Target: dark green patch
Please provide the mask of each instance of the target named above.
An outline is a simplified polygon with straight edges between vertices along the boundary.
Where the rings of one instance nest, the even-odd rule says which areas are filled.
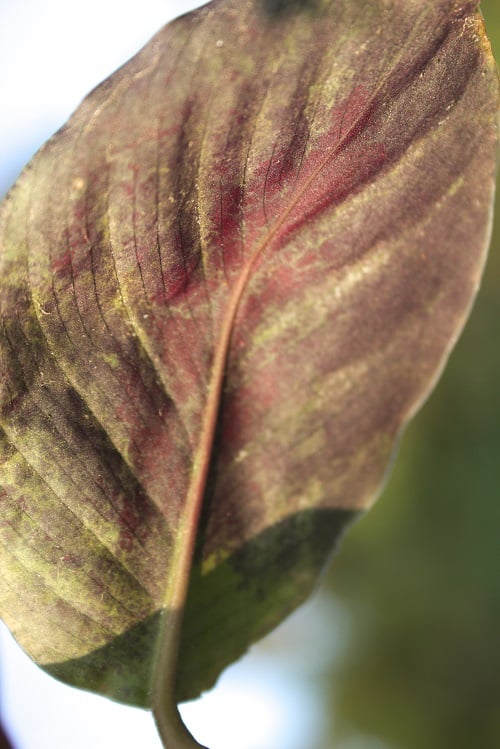
[[[304,601],[313,589],[320,571],[345,530],[358,514],[351,510],[305,510],[291,516],[263,532],[231,557],[202,577],[199,564],[193,570],[181,645],[177,693],[179,701],[191,699],[212,686],[222,669],[243,654],[250,645],[270,631],[288,614]],[[115,639],[108,645],[78,659],[46,665],[44,669],[55,677],[77,687],[99,692],[119,701],[143,707],[151,705],[150,693],[161,615],[160,611]],[[174,611],[165,616],[175,616]]]
[[[316,11],[319,7],[319,0],[262,0],[262,4],[266,13],[273,17],[279,17],[287,13],[290,13],[298,11]]]
[[[62,662],[42,666],[48,673],[60,680],[79,688],[95,691],[125,703],[142,707],[149,707],[150,701],[151,679],[156,652],[152,644],[157,638],[159,627],[161,612],[157,612],[112,641],[107,645],[94,651],[83,657]]]
[[[272,630],[283,618],[304,602],[315,586],[318,576],[348,525],[358,516],[358,512],[336,509],[321,509],[298,512],[262,532],[233,555],[206,575],[201,575],[199,563],[193,569],[181,643],[177,691],[178,701],[191,699],[212,686],[223,668],[244,654],[250,645]]]

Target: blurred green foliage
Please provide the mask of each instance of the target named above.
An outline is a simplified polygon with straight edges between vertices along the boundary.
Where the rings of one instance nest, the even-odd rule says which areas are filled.
[[[500,236],[500,201],[497,197],[497,220],[484,280],[473,314],[435,393],[405,434],[387,489],[366,518],[352,528],[327,580],[333,594],[349,608],[352,622],[351,644],[330,682],[335,747],[350,735],[374,736],[394,749],[493,749],[500,746]],[[483,0],[482,7],[496,59],[500,60],[500,0]]]

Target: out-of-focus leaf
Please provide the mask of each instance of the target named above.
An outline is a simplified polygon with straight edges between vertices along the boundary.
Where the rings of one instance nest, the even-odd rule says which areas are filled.
[[[211,684],[221,669],[306,597],[342,527],[376,497],[397,434],[426,396],[464,322],[479,282],[489,235],[497,133],[497,78],[483,26],[472,0],[343,0],[327,1],[217,0],[167,26],[134,58],[86,99],[66,126],[40,151],[3,204],[0,233],[1,272],[0,601],[2,615],[31,657],[60,678],[134,704],[148,705],[169,698],[160,670],[177,671],[177,698],[191,697]],[[172,655],[190,579],[178,667]]]

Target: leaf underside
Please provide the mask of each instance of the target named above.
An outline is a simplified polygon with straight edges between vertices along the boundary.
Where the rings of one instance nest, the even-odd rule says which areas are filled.
[[[139,54],[89,95],[67,124],[40,150],[3,203],[0,220],[0,613],[31,657],[59,678],[133,704],[152,705],[162,640],[183,612],[186,574],[190,579],[177,669],[176,698],[191,698],[213,683],[220,670],[306,598],[342,529],[378,494],[396,437],[428,393],[464,323],[479,282],[489,235],[497,135],[497,77],[475,1],[377,0],[296,1],[217,0],[165,27]]]

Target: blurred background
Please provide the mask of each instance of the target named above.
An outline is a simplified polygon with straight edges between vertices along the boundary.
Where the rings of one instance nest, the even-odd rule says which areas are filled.
[[[475,309],[435,393],[405,433],[387,488],[367,517],[353,526],[312,600],[221,677],[217,688],[197,702],[183,706],[183,716],[195,735],[214,749],[493,749],[500,746],[500,259],[500,233],[495,231],[489,261]],[[0,195],[6,191],[28,159],[63,122],[85,94],[139,48],[168,19],[202,2],[87,0],[86,4],[57,0],[0,0]],[[59,684],[33,666],[3,627],[0,631],[0,717],[16,749],[88,749],[161,749],[150,716]],[[498,0],[484,0],[482,7],[494,51],[500,59],[500,5]]]

